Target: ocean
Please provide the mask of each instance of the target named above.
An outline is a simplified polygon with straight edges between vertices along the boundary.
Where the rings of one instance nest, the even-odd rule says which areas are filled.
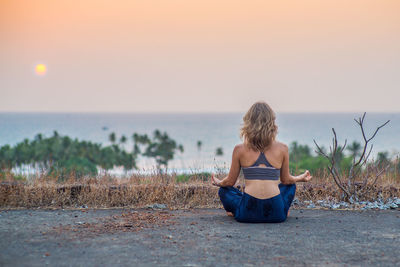
[[[169,136],[184,146],[184,153],[177,152],[173,161],[168,166],[173,170],[186,172],[203,170],[214,171],[219,168],[228,168],[231,160],[231,154],[234,146],[241,142],[239,134],[243,113],[217,113],[213,114],[187,113],[146,113],[26,113],[0,113],[0,146],[7,144],[14,145],[26,138],[33,139],[36,134],[41,133],[50,137],[55,130],[61,135],[65,135],[82,140],[86,140],[109,145],[108,137],[111,132],[115,132],[118,138],[122,135],[127,136],[129,141],[124,148],[131,151],[133,145],[131,137],[134,132],[142,134],[146,133],[151,135],[155,129],[167,132]],[[336,130],[339,142],[343,143],[346,138],[349,143],[355,140],[362,142],[361,131],[353,119],[360,117],[363,113],[277,113],[278,134],[277,139],[287,144],[296,141],[300,144],[306,144],[315,150],[314,139],[323,146],[328,147],[332,140],[332,127]],[[398,155],[400,150],[400,113],[367,113],[365,121],[365,129],[368,137],[374,132],[375,128],[387,120],[391,120],[389,124],[381,129],[373,141],[374,147],[373,156],[382,151],[388,151],[392,157]],[[141,169],[147,169],[154,168],[154,162],[147,158],[140,158],[138,164]],[[223,148],[223,156],[216,156],[215,152],[218,147]],[[197,148],[197,140],[202,142],[201,150]]]

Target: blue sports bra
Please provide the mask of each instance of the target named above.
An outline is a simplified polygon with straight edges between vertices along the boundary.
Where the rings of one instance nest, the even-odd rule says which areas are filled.
[[[242,168],[244,177],[245,179],[254,180],[279,180],[280,178],[280,169],[278,169],[272,166],[268,161],[265,156],[263,152],[261,152],[258,158],[254,164],[252,166],[248,167],[244,167]],[[262,167],[258,166],[261,164],[265,164],[266,167]]]

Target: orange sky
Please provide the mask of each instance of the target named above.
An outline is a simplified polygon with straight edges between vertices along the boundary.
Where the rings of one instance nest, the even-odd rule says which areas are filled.
[[[400,1],[369,0],[351,1],[283,1],[211,1],[201,0],[83,1],[48,0],[38,1],[0,0],[0,111],[125,111],[140,112],[177,111],[204,112],[245,111],[255,100],[266,100],[277,111],[400,111],[400,11]],[[33,71],[38,63],[47,64],[47,74],[39,77]]]

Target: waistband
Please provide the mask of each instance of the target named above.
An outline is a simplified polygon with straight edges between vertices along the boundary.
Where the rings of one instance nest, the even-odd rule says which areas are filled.
[[[264,199],[260,199],[253,196],[245,192],[243,192],[243,196],[245,196],[249,198],[252,198],[258,201],[269,201],[279,199],[281,196],[280,192],[278,195],[277,195],[270,198]]]

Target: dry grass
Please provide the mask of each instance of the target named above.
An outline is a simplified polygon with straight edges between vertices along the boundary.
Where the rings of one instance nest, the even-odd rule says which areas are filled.
[[[105,176],[98,178],[88,178],[77,181],[73,178],[61,183],[51,177],[38,177],[28,182],[16,181],[12,175],[7,175],[7,179],[0,183],[0,208],[15,208],[19,207],[30,208],[74,208],[85,206],[92,208],[125,207],[145,207],[150,204],[159,203],[167,204],[170,209],[193,208],[216,208],[221,206],[218,196],[218,188],[211,185],[208,181],[204,181],[204,177],[194,175],[189,181],[183,183],[177,182],[176,176],[170,175],[134,176],[122,179]],[[296,195],[300,201],[309,200],[337,200],[341,199],[341,193],[328,174],[322,174],[318,177],[315,177],[311,183],[299,183]],[[399,177],[389,174],[382,176],[376,185],[368,189],[365,200],[373,200],[379,197],[386,198],[400,196],[400,186]]]
[[[213,207],[219,206],[217,195],[217,188],[199,180],[194,180],[187,183],[176,183],[173,177],[132,177],[128,179],[115,179],[105,176],[99,179],[86,179],[79,181],[72,179],[63,183],[59,183],[52,179],[45,177],[36,179],[32,182],[26,183],[18,182],[10,180],[0,184],[0,207],[6,208],[15,207],[24,207],[28,208],[41,207],[79,207],[84,205],[97,208],[108,207],[144,207],[151,204],[158,203],[166,204],[172,208]]]

